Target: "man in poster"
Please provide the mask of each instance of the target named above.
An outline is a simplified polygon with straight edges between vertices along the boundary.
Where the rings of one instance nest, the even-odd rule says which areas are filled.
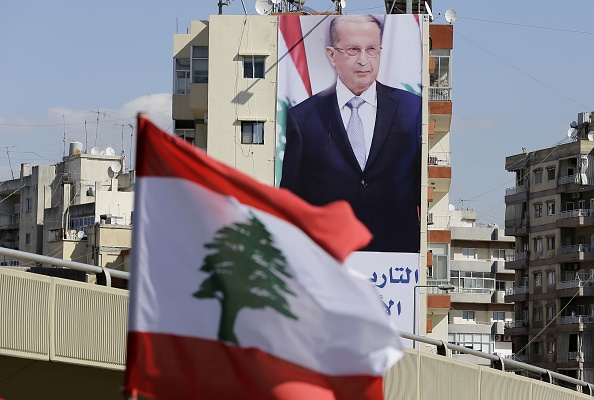
[[[361,250],[372,251],[418,253],[420,245],[419,209],[420,205],[421,129],[421,98],[413,93],[386,86],[377,81],[382,49],[382,25],[376,18],[370,15],[344,16],[335,17],[330,24],[330,45],[326,47],[326,54],[337,75],[336,83],[292,108],[288,111],[286,141],[281,185],[313,204],[322,205],[341,199],[349,202],[356,215],[375,236],[369,245]]]

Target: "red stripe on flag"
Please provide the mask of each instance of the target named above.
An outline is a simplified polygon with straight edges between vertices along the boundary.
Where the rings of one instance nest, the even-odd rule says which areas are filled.
[[[295,15],[288,16],[280,16],[279,21],[280,30],[285,42],[290,55],[307,91],[308,95],[311,96],[312,92],[309,75],[307,59],[304,44],[302,31],[299,16]]]
[[[257,349],[249,349],[226,345],[222,342],[163,334],[136,332],[129,332],[125,391],[127,394],[135,390],[145,396],[162,399],[241,399],[274,400],[376,400],[383,399],[382,386],[382,377],[366,376],[332,376],[319,373],[267,354]]]
[[[349,204],[344,201],[338,201],[322,207],[314,207],[287,190],[279,189],[260,183],[248,176],[228,166],[209,157],[199,149],[176,137],[163,131],[140,114],[138,118],[137,153],[137,176],[142,177],[150,176],[180,178],[195,182],[217,193],[234,197],[241,203],[261,210],[284,220],[298,227],[327,252],[339,261],[343,261],[350,253],[363,247],[370,241],[371,235],[367,229],[355,216]]]

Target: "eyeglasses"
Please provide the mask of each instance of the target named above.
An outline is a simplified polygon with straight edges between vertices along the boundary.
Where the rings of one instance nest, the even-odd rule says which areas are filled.
[[[346,53],[347,55],[352,57],[354,56],[358,56],[361,52],[362,48],[358,47],[341,48],[333,47],[336,50],[344,54]],[[378,56],[382,48],[383,47],[373,46],[369,46],[364,49],[367,56],[371,57],[375,57]]]

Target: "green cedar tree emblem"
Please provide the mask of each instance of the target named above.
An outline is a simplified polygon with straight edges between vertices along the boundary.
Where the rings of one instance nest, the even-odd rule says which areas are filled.
[[[223,227],[217,231],[212,242],[205,244],[206,248],[213,251],[204,258],[200,271],[209,274],[193,296],[200,299],[213,298],[219,301],[222,308],[218,334],[220,340],[240,345],[234,331],[234,324],[239,311],[246,307],[256,309],[269,307],[289,318],[298,319],[290,310],[285,294],[294,295],[282,277],[291,278],[285,267],[286,260],[282,252],[274,246],[273,238],[262,222],[252,215],[248,222]]]

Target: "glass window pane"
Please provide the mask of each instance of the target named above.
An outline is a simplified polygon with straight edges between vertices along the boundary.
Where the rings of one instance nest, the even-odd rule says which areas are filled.
[[[200,59],[201,60],[193,60],[192,67],[192,72],[193,76],[192,81],[194,83],[208,83],[208,60],[204,60]]]
[[[263,130],[263,123],[261,122],[256,122],[254,125],[253,139],[253,143],[258,144],[262,144],[264,143]]]
[[[190,69],[190,59],[188,58],[177,58],[176,61],[176,70],[181,71],[189,71]]]
[[[206,46],[193,46],[192,49],[192,57],[195,58],[208,58],[208,47]]]
[[[254,78],[264,78],[264,69],[265,65],[263,57],[259,57],[255,59],[254,72]]]

